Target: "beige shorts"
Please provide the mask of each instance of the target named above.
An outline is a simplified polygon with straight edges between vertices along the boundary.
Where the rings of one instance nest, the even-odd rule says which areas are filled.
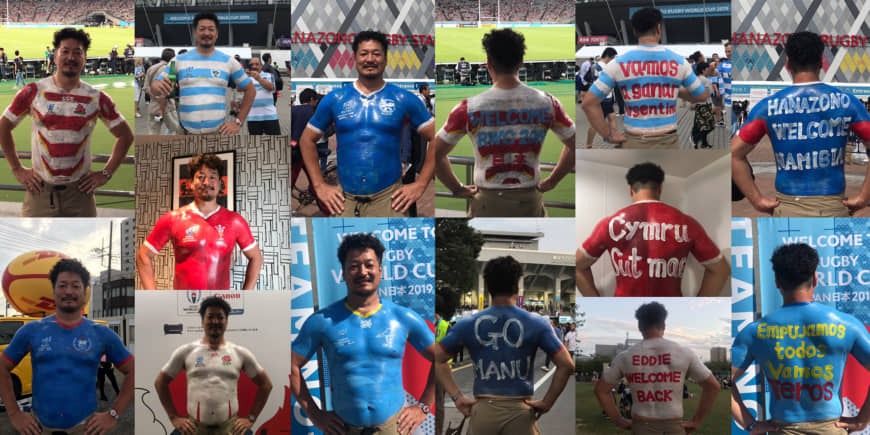
[[[195,435],[232,435],[234,426],[237,420],[237,416],[234,416],[221,424],[211,425],[207,425],[197,421],[191,417],[188,417],[193,423],[196,428]]]
[[[627,139],[622,145],[622,148],[627,149],[679,149],[679,139],[678,134],[675,130],[671,132],[659,135],[651,136],[638,135],[627,132],[624,133]]]
[[[363,427],[349,426],[347,433],[347,435],[361,435],[365,429],[369,429],[368,433],[372,433],[373,429],[375,435],[399,435],[397,421],[398,417],[402,410],[399,411],[383,423],[375,426]]]
[[[780,205],[773,210],[773,217],[849,217],[849,210],[842,202],[844,195],[840,194],[836,195],[814,196],[797,196],[787,195],[777,192],[775,197],[780,201]]]
[[[544,205],[542,192],[533,187],[525,189],[495,190],[480,188],[471,200],[467,216],[472,217],[546,217],[547,215]]]
[[[401,177],[396,183],[379,192],[369,195],[355,195],[342,191],[345,198],[343,212],[337,217],[406,217],[407,215],[394,210],[393,211],[391,195],[402,186]]]
[[[768,434],[777,435],[803,435],[807,434],[820,435],[846,435],[847,431],[843,428],[839,428],[835,426],[839,419],[824,420],[811,422],[791,423],[783,423],[772,421],[778,427],[778,431],[770,432]]]
[[[632,419],[632,426],[631,431],[633,435],[685,435],[685,431],[681,426],[681,420],[672,420],[652,421]]]
[[[72,427],[67,429],[49,428],[45,426],[40,423],[42,430],[41,435],[52,435],[59,432],[61,433],[65,433],[68,435],[85,435],[86,431],[86,427],[88,420],[94,415],[93,414],[87,417],[83,422]],[[30,413],[38,422],[39,420],[37,416],[31,411]]]
[[[96,205],[93,193],[87,194],[79,190],[77,181],[66,185],[52,185],[44,183],[41,193],[35,195],[27,190],[22,206],[21,217],[96,217]]]
[[[540,433],[535,416],[535,410],[524,402],[531,397],[507,397],[503,398],[479,397],[477,403],[471,408],[469,435],[539,435]]]

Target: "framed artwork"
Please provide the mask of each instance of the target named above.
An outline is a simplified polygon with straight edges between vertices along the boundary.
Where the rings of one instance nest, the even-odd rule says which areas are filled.
[[[193,191],[190,184],[192,174],[189,173],[188,164],[193,156],[183,156],[181,157],[174,157],[172,167],[173,172],[172,177],[173,182],[172,187],[172,209],[177,209],[194,201]],[[222,161],[221,176],[221,183],[220,190],[217,197],[217,201],[220,206],[235,212],[234,189],[234,151],[226,151],[224,152],[213,153]]]

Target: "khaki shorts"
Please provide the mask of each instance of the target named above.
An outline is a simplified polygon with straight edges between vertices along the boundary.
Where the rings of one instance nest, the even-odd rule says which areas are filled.
[[[392,202],[391,195],[402,186],[401,177],[397,182],[381,191],[371,195],[355,195],[342,191],[345,198],[343,211],[338,217],[404,217],[408,216],[392,209]]]
[[[467,216],[472,217],[546,217],[547,213],[543,203],[543,194],[534,187],[525,189],[495,190],[480,188],[471,200]]]
[[[42,430],[41,435],[53,435],[56,433],[64,433],[68,435],[85,435],[86,431],[86,427],[88,420],[94,415],[93,414],[87,417],[83,422],[76,425],[72,427],[67,429],[49,428],[45,426],[40,423]],[[38,422],[39,420],[37,416],[31,411],[30,413]]]
[[[469,435],[539,435],[540,433],[535,416],[535,410],[524,402],[531,397],[507,397],[503,398],[479,397],[477,403],[471,408]]]
[[[681,420],[672,420],[652,421],[632,419],[632,426],[631,431],[633,435],[685,435],[685,431],[681,426]]]
[[[778,431],[770,432],[768,434],[777,435],[803,435],[807,434],[820,435],[846,435],[847,431],[842,428],[837,428],[835,424],[839,419],[824,420],[811,422],[791,423],[782,423],[775,421],[772,422],[778,427]]]
[[[797,196],[787,195],[777,192],[775,197],[780,201],[780,205],[773,210],[773,217],[849,217],[849,209],[841,202],[844,198],[843,194],[836,195],[814,196],[805,196],[801,197]]]
[[[675,130],[671,132],[659,135],[651,136],[638,135],[627,132],[624,133],[627,139],[622,145],[622,148],[627,149],[679,149],[679,139],[678,134]]]
[[[364,427],[348,426],[347,435],[361,435],[365,434],[376,435],[399,435],[397,421],[398,417],[402,410],[399,411],[383,423],[374,426]]]
[[[237,420],[237,416],[234,416],[230,419],[220,424],[211,425],[207,425],[197,421],[193,418],[188,416],[188,418],[193,424],[196,429],[195,431],[195,435],[232,435],[233,428]],[[176,428],[172,433],[173,434],[181,433]]]
[[[47,183],[43,183],[42,193],[34,194],[29,191],[26,192],[21,211],[21,217],[96,217],[96,205],[93,193],[87,194],[79,190],[77,181],[66,185],[51,185]]]

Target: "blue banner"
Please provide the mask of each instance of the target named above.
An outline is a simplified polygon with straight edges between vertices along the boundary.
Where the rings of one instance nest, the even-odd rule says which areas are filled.
[[[669,5],[656,5],[665,19],[674,18],[694,18],[708,16],[731,16],[731,2],[723,2],[721,3],[690,4],[667,6]],[[642,7],[633,7],[629,9],[629,17],[633,16],[636,11],[642,9]]]
[[[756,305],[755,300],[754,248],[753,243],[752,220],[748,218],[733,218],[731,222],[731,255],[732,275],[731,279],[732,293],[732,338],[737,336],[740,331],[755,320]],[[754,416],[758,417],[758,408],[760,401],[758,372],[756,364],[752,364],[734,386],[739,391],[744,403]],[[732,434],[747,434],[732,418]]]
[[[215,14],[221,24],[257,24],[257,12],[253,11],[241,11],[239,12],[216,12]],[[177,24],[192,24],[196,13],[164,13],[164,24],[168,25]]]

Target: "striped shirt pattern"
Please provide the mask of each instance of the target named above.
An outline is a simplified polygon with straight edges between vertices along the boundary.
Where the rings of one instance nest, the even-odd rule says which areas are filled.
[[[732,64],[730,60],[726,59],[721,61],[717,69],[719,73],[719,84],[724,100],[724,106],[732,106],[731,92],[732,72]]]
[[[208,57],[201,55],[194,49],[175,58],[176,75],[180,90],[180,95],[178,111],[181,124],[189,133],[202,134],[214,133],[225,120],[227,111],[227,87],[231,79],[239,89],[246,87],[251,81],[239,63],[231,56],[217,50]],[[157,80],[162,80],[168,77],[171,65],[170,63]]]
[[[258,81],[252,79],[256,92],[255,100],[246,121],[261,121],[278,120],[278,116],[274,101],[272,92],[263,87]],[[275,81],[271,74],[267,72],[260,72],[260,77],[274,85]]]

